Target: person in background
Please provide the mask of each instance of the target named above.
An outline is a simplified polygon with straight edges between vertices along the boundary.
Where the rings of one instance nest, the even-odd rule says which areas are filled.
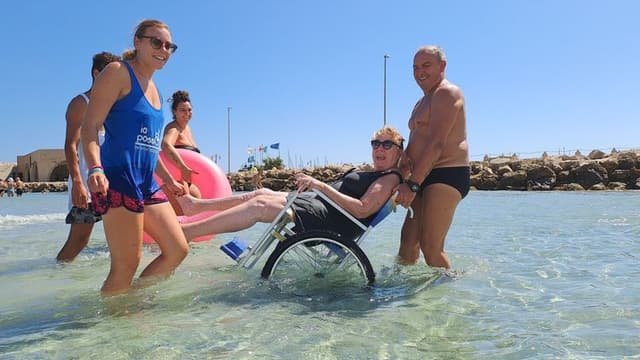
[[[7,188],[7,184],[5,180],[0,179],[0,197],[3,197],[6,192]]]
[[[25,189],[25,185],[24,183],[19,176],[17,177],[16,178],[15,185],[16,191],[16,195],[17,197],[21,197],[23,194]]]
[[[6,182],[6,191],[7,197],[14,197],[15,195],[15,182],[13,178],[11,177],[9,177]]]
[[[163,102],[153,78],[155,72],[163,68],[178,47],[172,42],[171,32],[166,24],[158,20],[144,20],[136,26],[133,38],[134,49],[123,53],[123,62],[115,62],[108,65],[97,79],[92,90],[92,96],[81,129],[84,151],[89,170],[88,181],[95,213],[103,216],[104,229],[111,256],[111,268],[101,289],[104,296],[126,293],[130,288],[142,256],[143,231],[151,236],[160,247],[160,254],[141,272],[140,277],[146,279],[155,279],[168,276],[176,269],[188,254],[188,245],[177,218],[163,192],[172,192],[177,195],[185,193],[183,187],[170,176],[159,159],[164,121],[162,108]],[[98,130],[105,127],[105,141],[101,147],[98,142]],[[155,170],[164,183],[162,190],[154,178]]]
[[[109,62],[120,61],[120,57],[108,52],[103,52],[93,55],[91,73],[92,83],[89,89],[73,98],[67,106],[66,115],[65,157],[69,171],[68,189],[69,197],[69,212],[64,221],[70,225],[69,232],[66,242],[58,253],[56,259],[60,262],[69,262],[75,259],[80,252],[87,246],[95,223],[101,220],[101,216],[94,215],[91,205],[88,189],[85,182],[88,172],[80,141],[80,137],[82,121],[91,97],[91,91],[96,78]],[[100,129],[98,133],[98,141],[101,145],[104,140],[104,129]]]
[[[176,149],[185,149],[200,153],[193,136],[189,123],[192,117],[192,106],[188,91],[179,90],[174,92],[170,101],[173,117],[173,121],[166,125],[162,143],[162,150],[166,156],[180,171],[181,177],[178,181],[187,183],[188,193],[197,198],[201,198],[201,193],[198,187],[192,183],[191,176],[194,172],[184,161]],[[169,193],[168,198],[177,215],[183,215],[183,211],[173,195]]]
[[[415,213],[412,219],[408,214],[403,224],[399,254],[399,264],[414,264],[417,260],[421,250],[428,265],[433,267],[450,268],[450,261],[444,249],[445,238],[452,222],[457,205],[468,194],[470,183],[470,168],[466,129],[465,102],[461,89],[445,78],[446,57],[442,49],[436,46],[426,46],[418,49],[414,57],[413,70],[414,78],[424,94],[415,106],[409,120],[410,137],[400,165],[405,180],[399,187],[396,201],[406,207],[411,206]]]

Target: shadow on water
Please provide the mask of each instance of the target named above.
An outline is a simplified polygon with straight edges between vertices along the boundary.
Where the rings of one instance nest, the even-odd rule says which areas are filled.
[[[451,282],[460,278],[464,275],[464,271],[452,270],[435,269],[420,265],[412,266],[406,266],[394,265],[391,267],[383,267],[378,275],[378,280],[372,290],[374,291],[374,300],[382,303],[391,302],[398,300],[405,300],[431,288]]]
[[[368,287],[342,286],[338,283],[307,282],[290,284],[261,279],[257,270],[247,271],[235,265],[215,267],[205,266],[178,273],[168,280],[135,290],[126,295],[103,299],[95,289],[68,296],[58,296],[29,307],[29,311],[16,311],[5,313],[0,320],[0,353],[18,352],[49,340],[64,342],[82,331],[90,330],[104,321],[110,321],[116,318],[140,315],[144,318],[152,317],[162,314],[169,316],[208,314],[230,308],[249,314],[264,312],[266,317],[274,316],[274,305],[289,314],[298,316],[332,313],[342,317],[361,318],[379,309],[408,302],[427,291],[455,280],[460,276],[432,270],[424,266],[404,267],[384,267],[378,271],[376,283]],[[49,259],[33,261],[31,265],[54,269]],[[27,267],[26,261],[22,266],[14,266],[12,271]]]
[[[160,308],[158,302],[154,296],[155,292],[151,286],[152,290],[145,288],[135,289],[124,295],[103,298],[98,291],[92,291],[61,299],[53,299],[37,306],[31,306],[28,312],[16,311],[4,314],[0,320],[0,353],[15,352],[46,341],[64,341],[73,337],[82,331],[91,329],[106,320],[134,316],[148,310]]]
[[[0,264],[0,276],[30,274],[41,271],[53,271],[69,265],[68,263],[60,263],[56,261],[54,257],[38,257],[40,258],[23,259],[15,261],[9,260],[3,264]],[[82,257],[90,259],[100,257],[104,258],[109,255],[109,250],[105,243],[104,245],[87,246],[78,257]]]
[[[364,287],[350,286],[338,283],[330,283],[314,282],[312,277],[306,282],[273,281],[261,279],[257,273],[244,271],[235,266],[216,269],[230,274],[223,284],[218,283],[213,286],[185,296],[192,296],[197,303],[221,303],[231,306],[245,306],[253,308],[272,305],[274,303],[296,303],[296,313],[331,312],[340,312],[347,315],[351,310],[360,317],[363,313],[399,302],[405,302],[424,291],[453,281],[463,276],[462,272],[434,270],[424,266],[403,267],[403,266],[386,267],[380,270],[375,283],[371,286]]]
[[[45,338],[61,340],[72,335],[74,331],[90,328],[100,321],[96,316],[103,308],[96,294],[73,297],[64,304],[42,305],[30,308],[28,312],[21,312],[5,313],[0,320],[0,354],[15,349],[15,347],[22,348],[41,341]]]
[[[56,264],[55,259],[41,258],[34,258],[32,259],[26,259],[15,261],[5,262],[4,264],[0,264],[0,276],[16,275],[25,274],[31,273],[35,271],[49,270],[54,271],[58,265]]]

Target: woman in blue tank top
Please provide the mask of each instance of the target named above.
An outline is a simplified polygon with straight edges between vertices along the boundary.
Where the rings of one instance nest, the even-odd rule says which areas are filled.
[[[82,128],[82,138],[89,174],[87,183],[91,191],[95,212],[103,216],[106,239],[111,253],[111,269],[102,287],[102,295],[113,295],[125,292],[130,288],[141,257],[143,230],[155,239],[162,252],[141,273],[141,277],[170,275],[188,254],[188,245],[177,219],[163,192],[153,176],[155,170],[165,184],[165,191],[181,195],[184,191],[179,183],[174,180],[158,160],[164,122],[161,96],[152,78],[155,71],[163,68],[177,46],[171,42],[171,34],[167,25],[159,20],[144,20],[137,26],[133,41],[134,49],[122,55],[125,61],[109,64],[96,80]],[[104,144],[99,148],[97,140],[97,130],[103,126],[106,132]]]

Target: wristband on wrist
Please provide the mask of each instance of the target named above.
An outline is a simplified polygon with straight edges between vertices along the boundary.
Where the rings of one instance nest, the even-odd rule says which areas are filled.
[[[100,166],[95,167],[95,166],[91,168],[90,168],[88,172],[88,176],[90,176],[94,174],[100,173],[100,174],[104,175],[104,171],[102,167]]]

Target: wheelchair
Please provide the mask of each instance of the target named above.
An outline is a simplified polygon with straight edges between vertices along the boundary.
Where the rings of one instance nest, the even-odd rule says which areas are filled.
[[[294,232],[289,209],[298,195],[298,190],[289,194],[286,205],[269,225],[253,246],[248,246],[236,238],[220,248],[241,266],[252,270],[265,254],[269,254],[261,272],[262,278],[279,281],[290,281],[294,279],[309,281],[321,280],[334,282],[353,283],[365,286],[373,285],[375,278],[375,273],[370,261],[360,246],[371,230],[395,210],[394,197],[391,197],[377,213],[368,227],[343,209],[321,192],[314,189],[315,193],[340,212],[350,221],[357,225],[363,231],[355,238],[347,238],[331,231],[317,230]]]

